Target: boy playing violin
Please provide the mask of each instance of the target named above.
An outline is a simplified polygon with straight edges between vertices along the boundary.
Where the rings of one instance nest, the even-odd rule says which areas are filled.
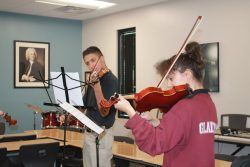
[[[143,151],[144,151],[151,155],[156,155],[164,153],[163,167],[215,167],[214,154],[214,134],[217,124],[217,115],[215,106],[207,90],[205,90],[203,86],[204,70],[204,62],[201,54],[200,45],[196,42],[190,42],[185,49],[185,53],[181,54],[175,63],[168,76],[167,77],[167,82],[169,86],[175,86],[187,84],[191,90],[191,94],[177,102],[167,113],[165,113],[160,121],[158,126],[154,127],[146,120],[139,116],[127,100],[120,96],[118,101],[115,105],[116,109],[126,112],[130,118],[125,126],[131,129],[138,147]],[[165,69],[168,69],[176,57],[174,55],[165,62],[166,66]]]
[[[100,167],[111,167],[112,152],[113,136],[112,126],[114,125],[116,111],[114,107],[112,107],[109,109],[105,109],[100,106],[100,101],[103,99],[107,99],[111,96],[118,91],[118,80],[115,76],[107,67],[105,63],[104,57],[100,49],[96,46],[92,46],[84,50],[82,54],[84,63],[88,68],[91,72],[89,80],[90,86],[88,86],[87,91],[83,98],[84,104],[87,109],[86,115],[98,125],[105,128],[105,134],[101,137],[100,141],[99,152],[100,156],[99,157],[99,161]],[[84,167],[92,167],[97,166],[96,153],[95,137],[90,130],[87,129],[85,135],[83,151],[83,157]]]
[[[86,108],[86,116],[88,117],[98,125],[105,129],[105,132],[101,135],[100,139],[99,148],[99,163],[100,167],[111,167],[112,152],[113,136],[113,132],[112,128],[115,121],[116,108],[112,107],[107,109],[100,106],[100,101],[108,98],[118,91],[118,80],[114,74],[107,68],[104,57],[101,51],[97,46],[91,46],[83,51],[82,56],[83,60],[89,71],[92,71],[88,79],[88,87],[86,93],[84,94],[83,101]],[[83,167],[93,167],[97,166],[96,151],[96,134],[92,131],[86,127],[85,132],[84,138],[83,155]],[[65,117],[62,115],[60,118],[61,125],[64,121]]]

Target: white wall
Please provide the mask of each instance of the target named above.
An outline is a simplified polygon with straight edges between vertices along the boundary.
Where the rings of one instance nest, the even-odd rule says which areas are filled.
[[[250,67],[249,45],[250,43],[250,1],[246,0],[170,0],[170,1],[156,5],[137,9],[100,18],[88,20],[83,22],[83,49],[91,45],[96,45],[100,47],[104,53],[108,65],[116,75],[117,73],[117,30],[132,27],[136,27],[136,65],[137,87],[137,91],[149,86],[156,86],[160,79],[159,75],[156,75],[154,66],[156,62],[175,54],[179,49],[195,21],[198,15],[203,15],[203,20],[192,39],[201,43],[216,42],[220,42],[220,93],[211,93],[218,110],[218,119],[221,113],[245,113],[250,114],[249,107],[250,101],[250,92],[248,88],[250,84],[249,73],[248,67]],[[123,120],[118,120],[116,124],[117,133],[122,133],[126,130],[122,129]]]

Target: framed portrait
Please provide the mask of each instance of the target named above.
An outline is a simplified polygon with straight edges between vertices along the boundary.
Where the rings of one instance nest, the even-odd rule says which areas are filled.
[[[44,87],[48,88],[50,86],[44,82],[45,80],[48,84],[49,74],[49,54],[50,44],[47,42],[42,42],[24,41],[14,40],[14,73],[14,87],[17,88],[44,88]]]
[[[219,92],[219,42],[216,42],[212,43],[207,43],[201,44],[201,45],[202,54],[204,55],[205,67],[205,68],[204,87],[207,89],[211,92]]]

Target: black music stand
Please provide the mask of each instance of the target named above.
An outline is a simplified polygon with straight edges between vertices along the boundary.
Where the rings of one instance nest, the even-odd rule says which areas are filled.
[[[60,106],[62,108],[66,111],[70,113],[70,114],[74,116],[79,120],[86,126],[90,128],[94,133],[95,131],[95,136],[96,136],[95,140],[96,144],[96,155],[97,167],[99,167],[99,138],[101,134],[102,134],[104,130],[92,121],[86,116],[74,107],[68,103],[64,102],[65,103],[61,103]]]
[[[42,80],[45,89],[49,98],[50,102],[51,103],[44,103],[44,105],[53,106],[58,107],[59,105],[60,104],[56,104],[52,103],[52,100],[50,96],[46,87],[45,88],[45,83],[53,86],[65,91],[66,102],[69,103],[69,96],[68,91],[80,87],[84,86],[84,87],[88,85],[86,82],[83,82],[79,80],[74,79],[67,75],[64,70],[64,67],[61,67],[61,74],[59,75],[55,78],[50,79],[46,81],[44,80]],[[79,82],[84,84],[82,85],[68,89],[66,81],[66,76],[70,78],[70,79]],[[66,143],[66,134],[68,119],[68,114],[69,113],[65,112],[65,108],[64,110],[65,119],[64,130],[64,137],[63,156],[64,159],[65,155],[65,148],[64,150]],[[64,88],[59,87],[55,85],[49,83],[48,81],[50,81],[54,79],[56,79],[61,76],[62,75],[63,84]],[[95,133],[97,134],[96,137],[96,153],[97,167],[99,167],[99,134]],[[42,78],[42,76],[40,73],[40,77]],[[89,84],[91,84],[90,82]]]
[[[44,86],[45,89],[50,101],[50,103],[48,103],[44,102],[44,105],[50,106],[59,107],[59,104],[57,104],[53,103],[48,91],[45,85],[45,83],[47,84],[55,87],[65,91],[65,94],[66,102],[70,103],[69,102],[69,95],[68,91],[71,90],[84,86],[84,88],[87,84],[86,83],[76,79],[72,78],[65,73],[64,68],[65,67],[61,67],[61,73],[55,78],[53,78],[46,80],[43,79],[43,80],[36,78],[38,80],[43,82]],[[68,114],[65,110],[64,113],[65,117],[64,126],[64,135],[63,144],[64,142],[63,149],[63,159],[65,156],[65,152],[66,138],[66,134],[68,122]],[[82,83],[82,85],[68,89],[66,81],[66,76],[72,80]],[[63,86],[63,88],[60,87],[56,85],[49,83],[49,81],[51,81],[60,77],[61,76],[62,76]],[[42,77],[42,76],[40,72],[39,72],[41,79]],[[81,106],[76,106],[79,107],[83,107]]]

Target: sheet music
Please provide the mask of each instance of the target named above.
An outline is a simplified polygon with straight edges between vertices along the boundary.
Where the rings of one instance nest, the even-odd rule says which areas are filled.
[[[63,109],[68,112],[80,121],[89,128],[98,134],[100,134],[105,130],[101,128],[101,127],[96,124],[86,116],[82,112],[71,105],[69,103],[65,102],[58,105]]]
[[[66,79],[67,89],[76,88],[68,91],[69,99],[70,104],[80,106],[84,106],[82,99],[81,89],[80,85],[82,84],[79,82],[79,73],[77,72],[68,72],[70,73],[65,73],[69,76],[65,76]],[[56,103],[65,102],[66,102],[65,90],[60,89],[56,87],[53,87],[54,95]],[[63,83],[62,76],[61,76],[56,79],[54,79],[52,80],[52,84],[59,87],[64,89]],[[61,74],[61,72],[51,72],[51,78],[55,78]],[[72,78],[75,79],[75,80],[70,79]],[[67,77],[70,76],[71,78]],[[75,81],[76,79],[78,81]],[[74,87],[79,87],[77,88]]]

